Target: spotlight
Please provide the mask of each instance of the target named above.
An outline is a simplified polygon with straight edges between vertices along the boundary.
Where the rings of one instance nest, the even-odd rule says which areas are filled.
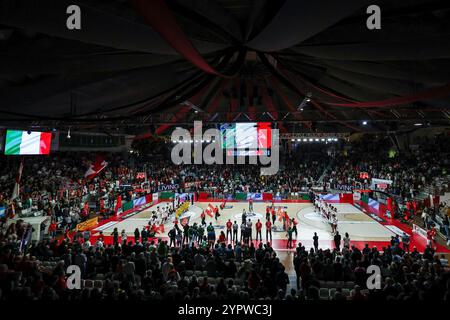
[[[303,140],[303,142],[307,142],[308,141],[305,137]]]
[[[368,122],[367,121],[363,121],[362,123],[363,125],[367,125]]]
[[[297,139],[298,142],[302,141],[300,140],[302,139]]]
[[[308,140],[311,142],[314,140],[311,138]]]
[[[324,139],[323,137],[321,140],[322,142],[326,140]]]
[[[317,138],[314,140],[317,142],[320,140]]]
[[[295,140],[296,139],[291,139],[291,142],[294,142]]]
[[[422,126],[422,123],[415,123],[414,126]]]
[[[336,138],[334,138],[333,141],[338,141],[338,139]]]
[[[71,137],[70,133],[71,133],[70,127],[67,134],[67,139],[70,139]]]

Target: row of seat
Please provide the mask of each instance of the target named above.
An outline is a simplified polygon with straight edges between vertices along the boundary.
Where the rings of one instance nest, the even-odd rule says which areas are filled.
[[[320,288],[319,291],[319,296],[320,300],[330,300],[334,299],[336,292],[338,288]],[[351,290],[347,288],[342,288],[342,290],[341,291],[343,296],[347,298],[350,296]],[[360,291],[363,295],[367,295],[369,290],[365,289]]]
[[[351,281],[319,281],[320,287],[321,288],[345,288],[350,289],[354,288],[355,284],[355,282]]]
[[[104,280],[103,276],[100,280],[98,276],[94,279],[86,279],[82,281],[82,287],[85,288],[99,288],[99,289],[103,288]],[[234,285],[240,287],[244,285],[245,281],[241,279],[237,278],[227,278],[223,280],[225,280],[225,284],[229,285],[228,284],[229,281],[232,280]],[[208,282],[209,284],[214,286],[218,284],[220,280],[219,279],[221,278],[216,278],[208,277]],[[120,281],[116,280],[112,281],[120,285]],[[199,279],[199,283],[201,284],[203,279]],[[191,280],[189,277],[189,281]]]

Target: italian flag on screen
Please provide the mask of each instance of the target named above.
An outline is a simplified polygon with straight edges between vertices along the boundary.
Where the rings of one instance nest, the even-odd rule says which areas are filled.
[[[51,139],[52,135],[51,132],[34,132],[24,131],[8,130],[6,136],[5,155],[37,155],[48,154],[50,153]]]

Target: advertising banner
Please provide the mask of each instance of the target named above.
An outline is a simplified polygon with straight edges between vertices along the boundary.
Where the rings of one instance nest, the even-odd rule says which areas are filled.
[[[412,228],[413,233],[415,233],[426,239],[427,239],[427,231],[419,226],[415,224],[413,224],[413,230]]]
[[[235,196],[235,199],[238,200],[247,200],[247,193],[243,192],[237,192]]]
[[[146,198],[144,197],[143,197],[133,200],[133,207],[138,207],[143,205],[146,204]]]
[[[332,185],[331,184],[331,189],[332,189],[345,192],[354,192],[352,191],[356,188],[354,186],[350,185],[336,183]]]
[[[161,192],[168,191],[173,191],[178,189],[179,187],[179,185],[177,184],[168,184],[166,185],[159,185],[157,189],[157,190]]]
[[[391,180],[384,179],[372,178],[371,181],[371,188],[373,189],[378,185],[380,185],[386,187],[388,185],[390,185],[394,182]]]
[[[263,199],[263,195],[260,193],[247,193],[247,200],[251,200],[250,199],[257,201],[262,201]]]
[[[94,228],[98,223],[98,217],[97,217],[90,219],[78,224],[76,227],[76,230],[79,231],[83,231]]]

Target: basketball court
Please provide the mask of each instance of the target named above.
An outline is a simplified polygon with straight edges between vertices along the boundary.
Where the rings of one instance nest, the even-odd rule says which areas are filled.
[[[371,247],[376,247],[381,250],[385,246],[389,245],[391,238],[397,234],[401,236],[405,231],[411,238],[411,249],[415,246],[421,251],[425,246],[425,240],[414,234],[407,227],[390,225],[388,221],[376,220],[370,215],[353,205],[346,203],[333,203],[337,209],[338,225],[338,232],[344,237],[345,233],[349,233],[351,244],[362,249],[366,243]],[[334,248],[333,236],[330,224],[324,217],[314,211],[314,207],[312,203],[304,201],[296,202],[275,202],[275,207],[287,212],[288,216],[297,220],[298,235],[294,239],[294,247],[300,243],[309,249],[313,246],[313,237],[316,232],[319,239],[319,246],[324,249],[330,249]],[[235,221],[240,225],[242,221],[242,214],[245,209],[247,213],[247,219],[251,219],[253,223],[253,229],[252,234],[254,239],[256,234],[254,226],[258,219],[263,223],[262,236],[265,243],[265,230],[266,206],[271,205],[271,202],[254,202],[253,207],[253,212],[249,214],[249,202],[241,202],[227,202],[225,208],[220,211],[220,216],[216,221],[215,217],[206,216],[206,223],[214,226],[217,238],[221,230],[226,231],[225,225],[228,220]],[[160,202],[130,216],[103,222],[93,230],[93,242],[101,230],[105,238],[105,243],[112,243],[111,234],[116,227],[120,234],[124,229],[130,240],[133,239],[135,228],[141,230],[148,225],[153,212],[167,206],[171,206],[172,202]],[[219,207],[222,202],[214,201],[203,201],[190,205],[188,210],[179,217],[179,221],[188,221],[189,225],[201,224],[201,213],[210,206]],[[283,223],[277,218],[272,233],[272,245],[276,251],[291,251],[286,248],[286,233],[283,229]],[[157,233],[156,238],[167,240],[169,230],[173,228],[174,214],[164,224],[164,229]],[[439,248],[441,252],[446,252],[445,248]]]

